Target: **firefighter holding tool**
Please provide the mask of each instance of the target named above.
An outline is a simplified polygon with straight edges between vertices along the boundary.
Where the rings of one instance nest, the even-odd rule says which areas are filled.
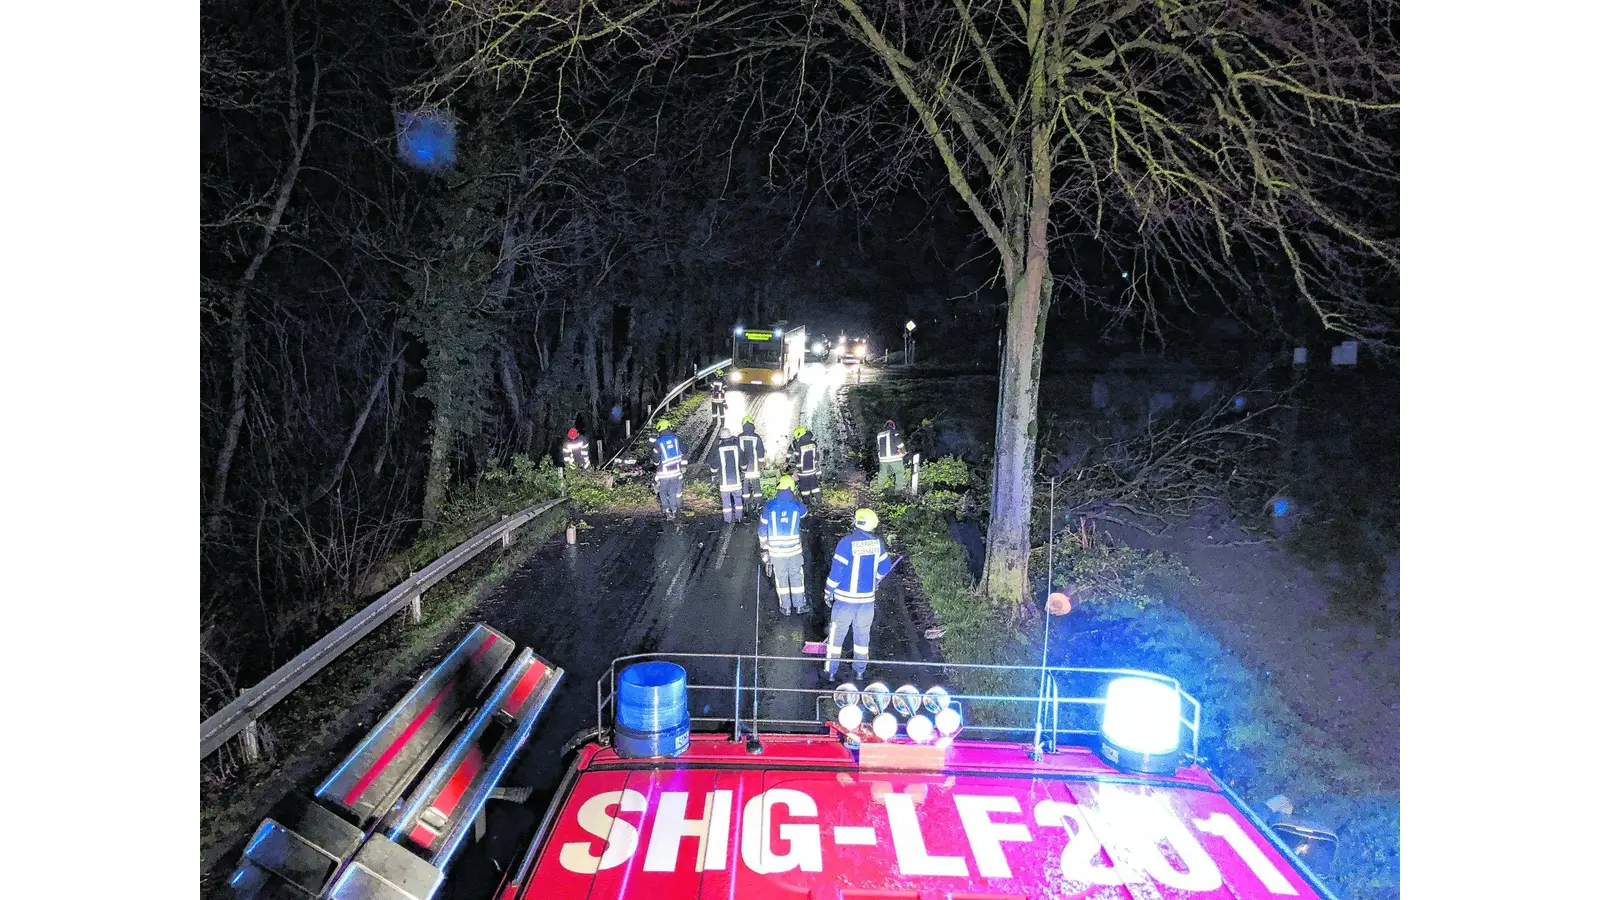
[[[840,541],[833,555],[826,596],[831,612],[826,643],[824,675],[830,682],[836,681],[846,633],[850,634],[853,646],[853,668],[858,679],[864,676],[870,653],[870,632],[875,612],[875,592],[882,579],[888,575],[898,561],[885,551],[883,542],[875,532],[878,525],[878,516],[870,508],[857,509],[854,520],[855,529]]]

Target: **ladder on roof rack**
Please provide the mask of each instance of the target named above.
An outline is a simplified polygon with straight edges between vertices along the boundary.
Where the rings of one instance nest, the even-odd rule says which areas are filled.
[[[499,781],[524,744],[565,672],[527,649],[515,654],[513,643],[501,633],[480,623],[377,723],[321,785],[281,820],[269,817],[257,828],[228,884],[239,898],[291,897],[336,900],[429,900],[439,890],[449,865],[474,828],[487,801],[497,797]]]

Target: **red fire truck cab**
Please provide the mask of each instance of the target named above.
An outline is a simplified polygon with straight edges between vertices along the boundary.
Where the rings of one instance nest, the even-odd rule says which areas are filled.
[[[872,663],[906,684],[841,685],[836,691],[769,686],[760,679],[810,659],[649,653],[616,660],[596,688],[596,731],[581,746],[519,866],[507,875],[494,900],[725,898],[1273,898],[1333,896],[1297,855],[1198,759],[1199,705],[1171,678],[1128,670]],[[659,727],[658,741],[640,740],[637,684],[630,702],[627,678],[634,667],[654,667],[644,718]],[[976,687],[1034,682],[1038,695],[985,693]],[[684,672],[681,687],[660,674]]]

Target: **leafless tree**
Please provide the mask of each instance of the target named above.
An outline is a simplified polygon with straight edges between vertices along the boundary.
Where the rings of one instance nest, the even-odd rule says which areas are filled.
[[[859,166],[835,165],[833,182],[864,203],[932,157],[992,245],[1008,302],[984,587],[991,596],[1016,600],[1025,596],[1041,353],[1048,308],[1061,286],[1155,328],[1169,307],[1208,300],[1240,313],[1277,311],[1298,299],[1328,329],[1382,344],[1394,337],[1394,310],[1373,298],[1374,281],[1398,264],[1392,210],[1396,207],[1398,76],[1397,4],[1335,0],[1250,4],[1164,0],[1018,0],[980,4],[964,0],[818,0],[789,4],[720,3],[464,2],[453,3],[446,31],[457,44],[463,69],[491,79],[543,75],[558,84],[592,75],[600,61],[641,63],[675,54],[730,61],[727,78],[766,105],[761,116],[833,160],[869,159],[873,177],[857,178]],[[1112,292],[1097,292],[1075,263],[1059,285],[1051,251],[1074,237],[1097,242],[1122,280]],[[799,87],[775,114],[768,75]],[[908,120],[883,104],[894,96],[911,112]]]

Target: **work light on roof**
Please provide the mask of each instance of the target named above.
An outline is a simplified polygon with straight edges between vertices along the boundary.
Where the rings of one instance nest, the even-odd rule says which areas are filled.
[[[777,328],[773,333],[775,337],[782,337],[785,331],[781,328]]]
[[[935,725],[926,715],[918,714],[911,717],[906,724],[907,735],[915,742],[919,744],[927,744],[933,742],[935,731]]]
[[[889,710],[891,692],[887,685],[881,682],[876,682],[867,686],[862,693],[861,702],[867,711],[876,715]]]
[[[1101,753],[1109,763],[1125,770],[1154,774],[1169,774],[1176,770],[1180,755],[1179,750],[1181,708],[1179,695],[1174,685],[1148,678],[1130,676],[1115,679],[1108,685],[1101,732]]]
[[[872,721],[872,732],[881,741],[889,741],[894,738],[898,730],[899,723],[893,713],[883,712],[874,717]]]
[[[864,714],[860,706],[852,704],[841,707],[838,712],[838,722],[841,728],[848,732],[853,732],[860,728],[864,719]]]
[[[908,718],[916,713],[921,701],[921,695],[915,686],[908,684],[902,686],[895,691],[891,698],[891,703],[893,711],[900,716]]]
[[[743,326],[735,326],[734,331],[734,335],[743,335],[744,331],[745,330]]]
[[[860,700],[860,691],[853,683],[847,682],[838,687],[833,694],[833,699],[836,705],[841,708],[858,704]]]

